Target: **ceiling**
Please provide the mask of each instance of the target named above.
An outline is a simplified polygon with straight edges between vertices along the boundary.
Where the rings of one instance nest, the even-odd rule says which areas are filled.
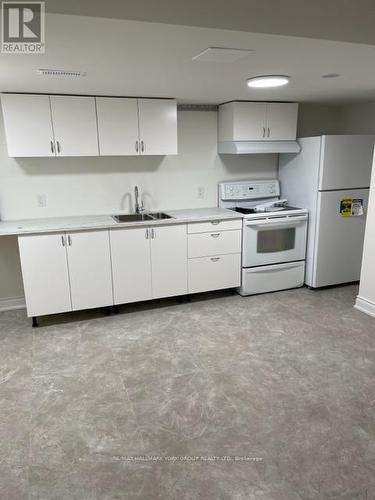
[[[253,32],[299,36],[332,40],[375,44],[375,4],[373,0],[233,0],[159,0],[152,2],[148,0],[83,0],[47,0],[46,5],[47,12],[144,21],[235,30]]]
[[[46,53],[42,55],[12,55],[0,54],[0,91],[60,93],[104,95],[175,97],[182,103],[200,103],[215,104],[235,99],[260,100],[289,100],[307,102],[347,102],[355,100],[369,100],[375,98],[375,46],[227,30],[162,24],[94,17],[48,14],[46,21]],[[191,58],[211,46],[251,49],[255,51],[243,59],[230,63],[194,62]],[[247,89],[246,78],[260,74],[286,74],[291,76],[290,84],[282,88],[270,90]],[[76,70],[87,72],[87,77],[45,77],[37,74],[37,68]],[[339,73],[342,77],[333,79],[324,79],[320,76],[328,73]]]

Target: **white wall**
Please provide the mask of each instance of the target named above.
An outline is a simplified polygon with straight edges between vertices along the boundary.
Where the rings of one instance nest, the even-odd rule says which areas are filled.
[[[364,247],[359,293],[356,302],[356,308],[373,316],[375,316],[375,174],[374,161],[373,168],[368,209],[366,225],[366,229]]]
[[[178,156],[137,158],[133,157],[32,159],[8,159],[2,121],[0,125],[0,195],[1,219],[15,219],[73,215],[102,214],[126,212],[132,209],[134,185],[138,185],[145,194],[146,207],[154,209],[172,209],[217,206],[217,185],[220,180],[247,178],[272,178],[277,176],[277,155],[217,156],[217,112],[184,111],[178,114],[179,152]],[[16,238],[0,238],[0,300],[11,297],[17,297],[23,295]],[[47,195],[47,208],[40,208],[36,205],[39,193]],[[198,186],[205,189],[205,199],[197,199]]]
[[[365,103],[359,103],[346,105],[341,108],[340,117],[342,132],[348,134],[375,134],[375,102],[367,102]]]
[[[375,168],[373,163],[373,169],[368,210],[367,216],[364,249],[359,294],[356,301],[356,308],[371,315],[375,316]],[[359,103],[343,106],[341,110],[341,121],[343,133],[362,134],[375,134],[375,102],[368,102],[366,103]]]
[[[316,136],[324,134],[338,134],[342,133],[341,120],[341,107],[339,106],[322,104],[300,104],[299,109],[297,133],[297,137],[305,137]]]

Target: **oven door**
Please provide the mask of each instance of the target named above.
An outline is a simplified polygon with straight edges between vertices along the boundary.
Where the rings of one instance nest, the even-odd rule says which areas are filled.
[[[291,216],[259,219],[257,220],[244,220],[243,241],[243,267],[252,267],[280,263],[296,261],[305,259],[306,245],[307,215]]]

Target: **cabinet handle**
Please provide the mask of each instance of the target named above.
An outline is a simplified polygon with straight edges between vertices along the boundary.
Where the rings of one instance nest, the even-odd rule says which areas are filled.
[[[155,237],[156,234],[154,229],[151,230],[152,235],[152,239],[155,239],[156,235]]]
[[[57,143],[57,152],[60,153],[60,144],[58,140]]]
[[[61,235],[61,239],[62,245],[64,248],[66,244],[64,235]]]
[[[149,229],[146,229],[145,232],[145,238],[148,239],[149,239]]]
[[[213,233],[212,232],[211,237],[216,238],[218,238],[220,235],[220,233]]]
[[[145,150],[144,142],[142,139],[141,144],[141,152],[144,152]]]
[[[135,149],[138,154],[139,151],[139,144],[138,139],[135,143]]]
[[[51,149],[51,153],[54,153],[54,145],[52,139],[50,142]]]
[[[220,222],[220,220],[215,220],[210,222],[212,223],[210,224],[214,225],[218,225]]]
[[[268,136],[267,136],[269,139],[270,135],[270,129],[268,126]]]
[[[266,129],[267,128],[263,127],[263,136],[261,137],[265,138],[266,133]]]
[[[72,240],[70,235],[68,235],[68,245],[71,246],[72,246]]]
[[[220,257],[211,257],[211,259],[210,259],[212,262],[216,262],[220,260]]]

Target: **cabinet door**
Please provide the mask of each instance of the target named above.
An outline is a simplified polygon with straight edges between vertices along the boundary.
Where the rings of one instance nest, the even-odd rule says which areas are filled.
[[[152,228],[151,252],[153,297],[155,298],[187,294],[187,229],[186,225],[177,225],[175,226],[165,226]]]
[[[298,103],[268,103],[267,108],[267,140],[295,140],[296,138],[297,123],[298,107]]]
[[[53,134],[49,96],[42,95],[3,94],[1,98],[3,111],[5,131],[9,157],[16,157],[55,156],[53,139]]]
[[[148,155],[166,155],[177,154],[177,105],[175,100],[161,99],[138,99],[139,113],[139,133],[141,144],[141,154]]]
[[[115,98],[97,97],[96,100],[98,124],[99,143],[100,155],[117,155],[121,156],[128,155],[138,155],[140,150],[139,146],[138,129],[138,100],[129,98]]]
[[[239,102],[234,104],[234,113],[233,140],[238,141],[246,141],[261,140],[265,138],[266,134],[266,114],[267,104],[262,102]]]
[[[119,229],[110,231],[113,277],[114,304],[118,304],[152,299],[151,278],[150,231],[146,228],[141,228]]]
[[[28,316],[39,316],[49,314],[59,313],[71,310],[71,303],[68,268],[65,241],[65,235],[61,234],[47,234],[43,235],[19,236],[18,240],[20,253],[22,272],[27,309]]]
[[[98,156],[98,140],[95,101],[95,97],[67,96],[50,96],[51,104],[52,118],[57,151],[57,156]]]
[[[109,240],[109,231],[105,230],[100,230],[96,231],[91,231],[72,233],[67,234],[67,248],[72,304],[73,310],[87,309],[91,308],[108,306],[113,304],[112,281],[110,249]]]

